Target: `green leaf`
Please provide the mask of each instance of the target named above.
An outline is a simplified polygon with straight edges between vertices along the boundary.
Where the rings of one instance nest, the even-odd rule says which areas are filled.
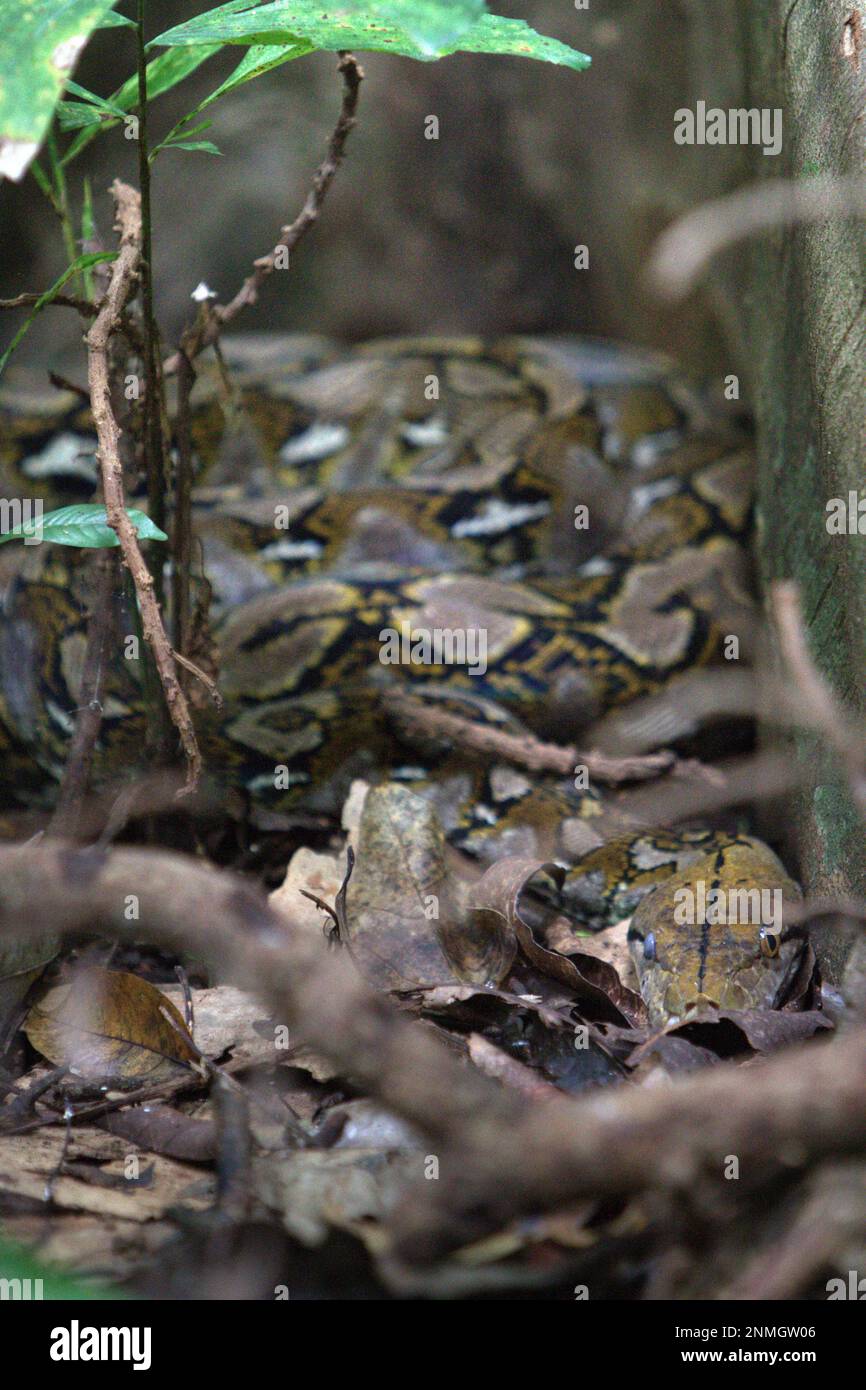
[[[445,49],[444,55],[459,51],[497,55],[526,57],[583,72],[592,62],[589,56],[555,39],[539,34],[524,21],[488,14],[456,44]]]
[[[95,223],[93,207],[92,188],[90,177],[85,175],[83,182],[83,195],[81,219],[82,242],[92,242],[95,234]]]
[[[454,44],[484,16],[486,9],[485,0],[341,0],[342,7],[352,13],[366,13],[368,17],[374,15],[397,26],[427,54],[435,57],[439,52]]]
[[[123,117],[125,111],[114,103],[91,92],[71,80],[66,83],[67,90],[82,98],[81,102],[60,101],[55,109],[61,129],[75,129],[101,122],[104,116],[119,118]]]
[[[428,29],[424,48],[400,26],[383,20],[385,0],[372,0],[372,4],[356,5],[356,0],[340,0],[326,12],[312,10],[300,0],[276,0],[238,14],[236,5],[223,6],[169,30],[154,39],[152,43],[170,46],[215,42],[234,44],[288,44],[300,38],[308,40],[315,48],[330,51],[345,49],[389,52],[426,61],[458,51],[494,53],[531,57],[580,70],[588,66],[591,59],[561,42],[538,35],[522,21],[485,14],[456,38],[452,38],[430,51]],[[443,10],[444,4],[431,4],[431,8]]]
[[[113,11],[109,11],[104,17],[102,21],[95,27],[99,29],[105,29],[115,27],[126,27],[134,29],[137,27],[134,20],[123,15]]]
[[[0,176],[20,180],[36,154],[50,124],[55,105],[80,53],[92,31],[112,8],[112,0],[0,0]]]
[[[81,218],[81,228],[82,246],[93,245],[95,234],[95,221],[93,208],[92,189],[90,178],[86,175],[83,180],[83,194]],[[92,301],[94,294],[94,282],[90,267],[84,267],[82,272],[85,296]]]
[[[151,163],[161,151],[168,148],[179,148],[187,150],[195,150],[219,155],[223,153],[210,141],[194,141],[193,137],[212,127],[213,123],[209,118],[193,126],[188,125],[194,112],[180,120],[164,140],[154,147],[150,154]]]
[[[131,1296],[120,1289],[101,1284],[94,1284],[76,1276],[74,1272],[66,1273],[49,1264],[37,1261],[30,1252],[19,1246],[3,1240],[0,1244],[0,1279],[7,1281],[21,1281],[35,1299],[43,1299],[47,1301],[110,1300],[128,1300]],[[29,1286],[23,1281],[29,1281]]]
[[[8,532],[0,533],[0,544],[13,540],[32,538],[64,545],[86,548],[104,548],[120,545],[117,536],[108,524],[105,505],[96,504],[73,504],[28,521]],[[133,508],[126,508],[126,513],[135,525],[137,535],[141,539],[168,540],[167,535],[155,525],[145,513]]]
[[[38,186],[46,198],[51,201],[53,191],[51,183],[48,177],[39,165],[38,161],[34,160],[31,166],[31,171]]]
[[[74,260],[48,290],[38,299],[13,339],[0,358],[0,375],[3,372],[12,354],[18,346],[36,317],[60,292],[70,279],[79,273],[98,263],[116,259],[116,252],[101,252],[81,255]]]
[[[222,48],[223,44],[208,44],[180,49],[173,49],[158,56],[147,65],[147,88],[149,102],[172,89]],[[97,134],[117,124],[117,120],[97,118],[79,133],[64,155],[61,163],[65,165],[72,161]],[[127,80],[110,98],[110,102],[126,113],[138,105],[138,80],[136,75]],[[77,103],[66,104],[81,109]]]
[[[67,131],[86,128],[94,128],[101,129],[108,123],[95,107],[79,102],[59,101],[56,107],[56,114],[58,123],[61,130]]]
[[[192,117],[186,117],[179,125],[175,127],[168,139],[174,139],[179,137],[188,138],[202,133],[213,126],[213,120],[207,119],[194,126],[189,126],[188,122]]]
[[[125,114],[122,109],[112,102],[93,93],[71,80],[67,80],[66,89],[79,96],[86,102],[110,114],[121,117]]]
[[[243,84],[285,63],[314,51],[314,45],[306,40],[299,39],[285,45],[251,45],[241,61],[225,81],[190,113],[189,119],[218,99]]]
[[[221,156],[222,152],[211,141],[191,141],[174,139],[166,142],[159,148],[164,149],[172,148],[193,151],[206,152],[215,155]]]

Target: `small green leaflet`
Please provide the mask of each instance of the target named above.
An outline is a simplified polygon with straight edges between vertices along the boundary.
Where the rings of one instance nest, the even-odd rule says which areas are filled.
[[[81,222],[81,244],[85,247],[93,243],[95,235],[95,225],[91,181],[87,175],[83,180],[83,192]],[[82,279],[86,298],[93,301],[94,295],[94,280],[90,267],[82,267]]]
[[[106,507],[96,504],[74,504],[26,521],[9,532],[0,533],[0,544],[15,540],[35,539],[84,548],[104,548],[120,545],[117,536],[108,524]],[[126,513],[135,526],[139,539],[168,540],[167,535],[154,524],[146,514],[137,509],[127,508]]]
[[[178,149],[208,153],[214,155],[221,156],[222,152],[210,141],[190,141],[173,139],[159,146],[157,150]]]
[[[0,0],[0,176],[19,181],[35,156],[50,124],[55,105],[87,39],[112,8],[113,0],[28,0]]]
[[[538,35],[525,22],[484,13],[472,25],[454,36],[454,23],[446,18],[451,8],[441,0],[425,0],[422,44],[403,27],[410,7],[404,0],[391,4],[384,0],[337,0],[335,7],[316,11],[300,0],[278,0],[238,13],[236,4],[215,9],[160,35],[152,43],[170,46],[216,42],[242,44],[287,44],[299,38],[308,40],[315,48],[333,52],[344,49],[388,52],[426,61],[458,51],[494,53],[530,57],[581,70],[591,63],[587,56],[558,41]],[[450,35],[436,47],[431,47],[434,18],[442,23],[441,33]],[[384,18],[398,15],[402,24]]]
[[[285,63],[314,51],[314,46],[306,40],[299,39],[287,45],[251,45],[241,61],[225,81],[193,110],[186,119],[190,119],[218,99],[243,84]]]
[[[73,81],[67,81],[66,90],[82,98],[80,102],[59,101],[56,108],[59,122],[62,129],[74,129],[100,122],[106,118],[122,119],[125,111],[110,101],[90,92]]]
[[[217,155],[221,155],[221,151],[210,141],[194,140],[194,136],[200,134],[212,126],[212,121],[206,120],[195,126],[188,126],[188,121],[193,118],[191,116],[184,119],[178,126],[174,127],[167,137],[150,151],[149,158],[151,164],[161,151],[172,148],[203,152]]]

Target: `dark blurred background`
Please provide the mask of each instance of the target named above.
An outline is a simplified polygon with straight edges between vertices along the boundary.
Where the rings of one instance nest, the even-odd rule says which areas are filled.
[[[673,112],[698,96],[733,101],[740,86],[736,34],[724,34],[726,7],[705,53],[709,0],[592,0],[586,11],[565,0],[494,1],[491,6],[593,55],[593,66],[584,74],[523,59],[458,55],[431,65],[377,55],[361,55],[366,72],[357,127],[321,220],[298,251],[290,275],[274,275],[258,306],[237,328],[320,332],[348,340],[404,332],[594,332],[660,346],[702,368],[721,367],[718,321],[737,319],[730,306],[697,295],[675,311],[652,298],[640,281],[646,254],[657,233],[678,213],[736,181],[742,151],[682,149],[673,142]],[[167,342],[173,339],[191,313],[190,292],[202,278],[224,298],[235,291],[253,258],[270,247],[280,225],[298,211],[339,109],[341,90],[334,55],[319,54],[289,63],[214,105],[212,137],[224,157],[170,150],[156,160],[154,182],[157,307]],[[31,177],[18,186],[0,185],[1,295],[46,288],[65,264],[55,224]],[[116,129],[95,140],[70,168],[70,190],[77,207],[83,173],[91,177],[101,235],[110,237],[109,183],[115,175],[136,181],[135,146]],[[80,332],[74,314],[58,310],[44,314],[15,360],[72,372],[80,358]],[[95,35],[76,71],[77,81],[107,96],[134,69],[132,34],[115,28]],[[159,138],[237,64],[244,50],[230,48],[153,106],[152,138]],[[151,5],[153,34],[210,6],[172,1]],[[574,246],[589,246],[590,269],[574,269]],[[424,139],[425,117],[439,116],[439,141]],[[14,325],[3,320],[0,332],[7,339]]]

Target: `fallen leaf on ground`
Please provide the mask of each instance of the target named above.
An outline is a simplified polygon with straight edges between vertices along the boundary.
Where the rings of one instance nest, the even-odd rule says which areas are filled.
[[[201,1070],[198,1052],[175,1005],[159,990],[136,975],[90,967],[74,971],[66,980],[43,991],[31,1008],[23,1028],[33,1047],[56,1065],[68,1067],[73,1074],[125,1089],[171,1081],[189,1069]]]

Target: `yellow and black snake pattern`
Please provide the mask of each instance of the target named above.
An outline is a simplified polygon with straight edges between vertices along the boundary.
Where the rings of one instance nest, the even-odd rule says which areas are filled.
[[[748,552],[752,461],[747,436],[702,393],[651,356],[585,340],[388,340],[344,351],[314,339],[250,340],[228,345],[228,377],[198,383],[194,399],[195,527],[209,584],[225,712],[201,714],[201,737],[209,769],[266,809],[337,813],[353,777],[400,777],[440,799],[448,833],[460,847],[483,857],[531,850],[573,861],[581,824],[604,823],[608,808],[596,789],[559,786],[501,765],[477,769],[442,747],[410,745],[388,716],[385,694],[396,681],[426,701],[511,729],[571,742],[601,714],[718,659],[732,635],[747,652],[752,614]],[[37,804],[62,771],[75,712],[86,634],[87,572],[74,552],[45,546],[2,550],[4,597],[0,626],[0,738],[7,800]],[[43,497],[49,505],[93,496],[96,445],[86,407],[71,395],[50,400],[18,390],[0,397],[0,474],[5,497]],[[583,858],[566,880],[573,907],[594,923],[631,911],[650,888],[708,856],[736,852],[737,837],[698,831],[623,838]],[[119,657],[107,674],[99,761],[104,775],[136,770],[144,741],[140,660]],[[745,1002],[775,1003],[779,966],[751,981]],[[136,631],[128,594],[117,595],[117,638]],[[661,951],[638,966],[648,979],[664,972]]]

